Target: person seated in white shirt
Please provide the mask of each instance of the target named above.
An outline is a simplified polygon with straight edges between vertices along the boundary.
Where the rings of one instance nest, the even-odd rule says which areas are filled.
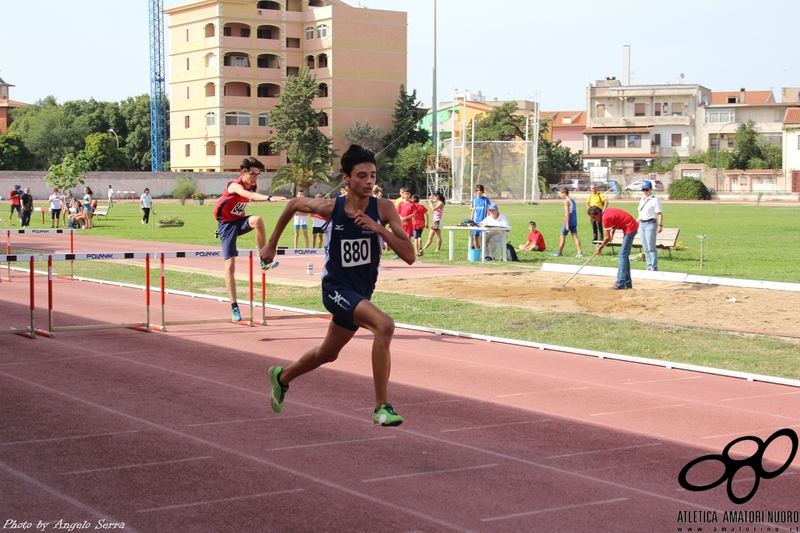
[[[487,209],[487,216],[478,226],[485,227],[499,227],[511,229],[509,221],[505,215],[499,213],[498,205],[494,204],[490,204]],[[494,258],[497,252],[501,242],[501,237],[504,232],[500,231],[489,231],[486,236],[488,249],[488,258]],[[505,253],[504,249],[501,253]]]

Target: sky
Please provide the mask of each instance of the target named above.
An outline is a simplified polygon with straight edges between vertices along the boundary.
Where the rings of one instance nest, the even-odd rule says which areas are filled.
[[[623,76],[623,45],[631,46],[631,84],[698,84],[715,91],[772,90],[780,102],[780,87],[800,87],[800,63],[797,59],[796,29],[800,14],[800,0],[761,0],[756,4],[739,0],[672,0],[666,4],[641,0],[555,0],[435,0],[437,17],[437,100],[450,101],[454,90],[480,91],[487,99],[532,99],[538,91],[542,110],[580,110],[586,108],[586,87],[597,80]],[[32,103],[53,94],[59,102],[93,98],[99,101],[115,101],[150,92],[148,0],[75,0],[66,4],[61,0],[0,0],[0,78],[14,86],[10,93],[13,100]],[[408,12],[408,86],[426,106],[432,102],[434,0],[367,0],[349,2],[352,6]],[[164,7],[176,6],[185,0],[164,0]]]

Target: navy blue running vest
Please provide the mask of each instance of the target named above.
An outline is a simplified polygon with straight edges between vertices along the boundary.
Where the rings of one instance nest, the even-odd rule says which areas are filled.
[[[378,267],[381,257],[383,240],[371,230],[357,227],[353,219],[346,215],[344,206],[345,196],[336,198],[331,217],[326,226],[326,257],[322,280],[323,289],[339,286],[348,288],[368,298],[372,295],[378,275]],[[365,214],[382,225],[378,211],[378,199],[371,196]]]

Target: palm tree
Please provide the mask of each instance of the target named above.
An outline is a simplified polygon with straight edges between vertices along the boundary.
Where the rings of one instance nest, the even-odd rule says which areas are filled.
[[[306,191],[315,183],[321,182],[332,186],[330,168],[326,166],[321,157],[309,154],[304,154],[291,154],[288,156],[290,164],[280,168],[273,178],[271,188],[273,191],[287,185],[291,184],[291,195],[295,196],[298,189]]]

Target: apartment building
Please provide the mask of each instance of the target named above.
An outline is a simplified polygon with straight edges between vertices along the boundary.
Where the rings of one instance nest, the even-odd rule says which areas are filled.
[[[693,155],[699,134],[698,111],[704,101],[710,101],[712,91],[700,85],[683,84],[669,85],[624,85],[614,77],[592,83],[587,89],[587,107],[586,128],[583,133],[583,159],[585,167],[613,165],[615,171],[638,172],[653,162],[666,162],[676,153],[683,158]]]
[[[587,125],[586,120],[587,115],[585,111],[542,111],[540,116],[541,120],[550,119],[551,121],[545,135],[547,139],[554,142],[560,140],[562,146],[568,147],[574,154],[583,150],[583,134]]]
[[[783,131],[783,171],[786,184],[786,190],[793,192],[800,192],[800,106],[787,109],[783,122],[784,126]]]
[[[391,130],[392,116],[401,85],[406,83],[407,63],[407,13],[352,7],[339,0],[194,0],[164,10],[169,15],[170,49],[170,163],[174,171],[236,171],[243,157],[255,156],[272,172],[286,164],[285,154],[277,153],[269,139],[275,132],[270,127],[269,112],[276,104],[288,77],[299,73],[300,67],[308,67],[320,86],[313,106],[323,112],[319,127],[333,142],[333,147],[342,153],[347,147],[343,136],[356,121]]]
[[[10,100],[10,88],[15,86],[5,82],[0,77],[0,134],[6,134],[11,123],[11,111],[16,108],[28,105],[24,103]]]

